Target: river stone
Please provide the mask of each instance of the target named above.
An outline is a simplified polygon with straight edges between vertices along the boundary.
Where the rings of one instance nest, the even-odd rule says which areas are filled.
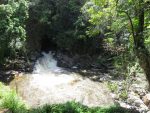
[[[146,94],[143,98],[143,101],[145,105],[149,106],[150,104],[150,94]]]
[[[140,99],[136,100],[135,100],[134,104],[136,105],[134,106],[140,107],[140,105],[144,104],[142,100]]]
[[[128,96],[127,102],[130,104],[134,104],[135,101],[139,100],[139,96],[137,96],[134,92],[130,92]]]
[[[141,104],[140,107],[143,111],[147,111],[148,109],[148,108],[145,104]]]
[[[15,80],[11,82],[10,85],[12,88],[16,88],[17,92],[22,98],[26,104],[30,107],[36,107],[41,106],[47,104],[54,104],[65,103],[68,101],[74,101],[79,102],[90,107],[102,106],[106,106],[114,104],[113,100],[108,89],[105,85],[104,83],[100,83],[92,81],[91,80],[87,78],[83,78],[75,73],[68,73],[68,71],[66,75],[64,71],[64,74],[52,73],[48,73],[44,75],[36,75],[36,74],[20,76],[20,78],[14,79]]]

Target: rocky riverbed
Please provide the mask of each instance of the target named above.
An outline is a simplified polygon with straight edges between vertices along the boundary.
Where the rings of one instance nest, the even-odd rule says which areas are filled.
[[[129,109],[134,109],[140,112],[141,113],[149,113],[150,111],[150,92],[148,90],[148,84],[144,75],[140,73],[133,77],[134,78],[130,77],[129,79],[125,80],[116,80],[112,79],[112,77],[108,75],[108,77],[104,76],[108,80],[103,79],[106,84],[107,84],[109,88],[112,92],[111,94],[115,102],[119,104],[122,107]]]

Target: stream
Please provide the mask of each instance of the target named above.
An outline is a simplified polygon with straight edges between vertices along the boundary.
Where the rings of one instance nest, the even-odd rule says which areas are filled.
[[[37,107],[42,106],[46,104],[55,104],[64,103],[70,101],[74,101],[79,102],[90,107],[102,106],[109,105],[113,104],[113,99],[111,98],[109,90],[107,88],[104,83],[95,82],[85,77],[83,77],[77,73],[71,72],[57,66],[57,62],[53,57],[53,55],[50,51],[47,55],[47,53],[42,53],[43,57],[40,58],[36,61],[33,72],[29,74],[20,74],[16,76],[14,80],[10,83],[10,87],[16,90],[16,91],[26,104],[27,106],[32,107]]]

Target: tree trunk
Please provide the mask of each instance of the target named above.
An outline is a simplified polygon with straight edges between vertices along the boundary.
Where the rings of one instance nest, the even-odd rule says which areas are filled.
[[[134,38],[135,46],[135,53],[138,59],[139,59],[139,63],[141,67],[144,71],[150,87],[150,53],[146,47],[145,48],[144,39],[144,10],[143,3],[144,5],[144,0],[139,0],[139,9],[138,13],[139,12],[138,18],[139,24],[138,22],[138,27],[136,31],[136,34]]]
[[[150,86],[150,54],[149,54],[149,51],[146,48],[145,49],[139,49],[139,50],[136,50],[136,55],[138,57],[139,60],[139,63],[144,72],[145,72],[145,75],[146,75],[147,81],[148,81],[149,85]],[[150,88],[150,87],[149,87]]]

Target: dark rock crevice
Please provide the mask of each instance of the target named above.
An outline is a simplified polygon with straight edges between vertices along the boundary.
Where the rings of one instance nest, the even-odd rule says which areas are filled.
[[[57,49],[57,44],[56,44],[51,40],[53,39],[51,39],[46,36],[43,37],[45,38],[42,38],[40,42],[41,44],[41,51],[48,53],[50,51],[56,51]]]

